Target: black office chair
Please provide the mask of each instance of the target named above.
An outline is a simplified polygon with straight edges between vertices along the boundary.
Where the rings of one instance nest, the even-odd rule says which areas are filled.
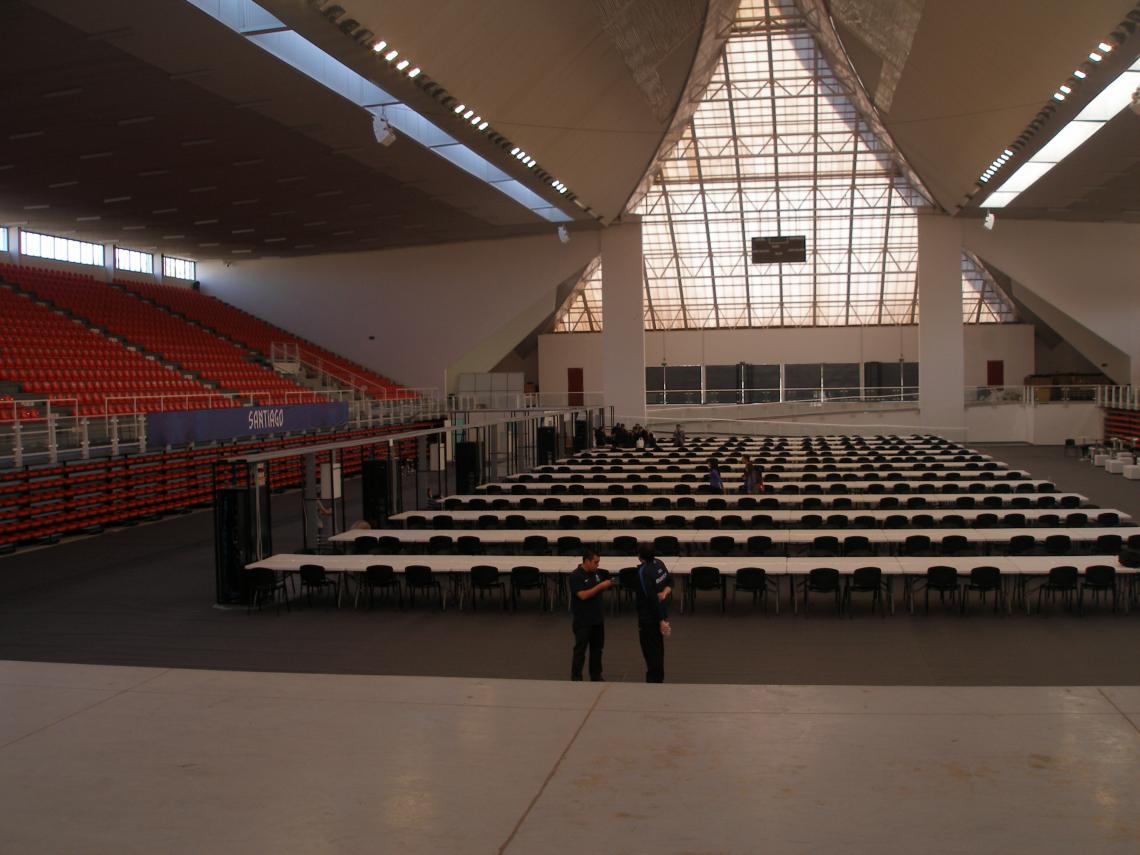
[[[710,566],[697,566],[692,568],[688,581],[687,589],[690,611],[695,612],[696,593],[700,590],[720,590],[722,615],[725,611],[726,589],[723,578],[718,568]]]
[[[809,555],[813,557],[835,557],[839,555],[840,549],[839,538],[829,535],[823,535],[814,538],[809,548]]]
[[[485,554],[485,549],[481,540],[478,536],[468,535],[462,535],[457,538],[455,546],[456,554],[472,556]]]
[[[334,599],[339,598],[339,578],[329,577],[324,566],[316,564],[302,564],[299,569],[301,585],[301,591],[305,594],[307,605],[312,606],[312,594],[314,590],[318,592],[329,590],[333,591]]]
[[[778,585],[777,580],[768,576],[765,569],[757,567],[743,567],[736,572],[734,579],[732,603],[735,611],[735,598],[737,590],[752,594],[754,607],[759,599],[763,600],[764,611],[767,615],[768,595],[770,591],[775,593],[776,614],[779,615],[780,607]]]
[[[1075,566],[1063,565],[1051,568],[1045,581],[1038,588],[1038,614],[1042,613],[1043,596],[1048,592],[1050,601],[1054,600],[1057,594],[1060,594],[1065,602],[1067,611],[1071,611],[1073,596],[1078,594],[1079,571]]]
[[[1063,556],[1072,554],[1072,543],[1071,538],[1067,535],[1050,535],[1045,538],[1045,554],[1053,556]]]
[[[677,537],[670,535],[659,536],[654,539],[654,549],[657,556],[662,557],[675,557],[680,555],[680,545]]]
[[[851,594],[856,593],[872,593],[872,614],[879,608],[880,616],[885,618],[885,610],[882,604],[882,594],[885,587],[881,568],[876,566],[868,566],[855,569],[850,577],[846,579],[843,594],[843,606],[847,611],[849,618],[853,617],[851,606]]]
[[[967,537],[960,535],[949,535],[941,538],[939,549],[939,554],[946,556],[966,556],[976,554],[976,549],[974,545]]]
[[[558,520],[558,528],[565,530],[571,530],[579,528],[581,524],[581,520],[579,516],[575,514],[562,514]]]
[[[402,610],[403,598],[399,579],[392,566],[388,565],[370,565],[365,569],[362,584],[368,591],[368,609],[372,608],[374,604],[374,596],[377,589],[386,594],[394,589],[398,599],[398,605]]]
[[[930,537],[926,535],[911,535],[906,537],[900,549],[900,555],[911,556],[928,556],[932,554],[932,542]]]
[[[736,542],[734,537],[727,535],[719,535],[711,538],[709,545],[710,554],[720,557],[725,557],[733,555],[735,551]]]
[[[612,540],[612,551],[614,555],[621,556],[633,556],[637,554],[638,546],[638,542],[636,537],[629,535],[619,535]]]
[[[844,556],[853,557],[865,557],[875,555],[874,550],[869,538],[861,535],[853,535],[844,538],[842,546],[842,552]]]
[[[425,591],[429,597],[432,590],[436,591],[440,608],[443,609],[443,592],[441,583],[430,568],[425,565],[409,565],[405,568],[404,577],[405,586],[408,592],[410,607],[415,608],[416,591]]]
[[[987,593],[994,593],[994,610],[995,614],[999,613],[1000,607],[1005,599],[1005,594],[1000,569],[993,566],[979,566],[971,569],[969,576],[962,586],[960,609],[962,614],[966,614],[966,606],[969,592],[973,591],[978,593],[984,605]]]
[[[636,593],[640,586],[637,567],[626,567],[620,569],[617,575],[617,583],[614,589],[616,595],[613,599],[611,608],[620,611],[623,603],[632,602],[636,597]]]
[[[838,615],[842,613],[842,595],[838,570],[826,567],[818,567],[810,570],[807,576],[798,583],[803,593],[804,616],[807,617],[809,606],[809,594],[813,592],[818,593],[834,593]]]
[[[377,549],[379,544],[379,539],[375,536],[358,536],[353,541],[352,553],[357,555],[368,554]]]
[[[522,550],[522,554],[533,556],[541,556],[550,554],[550,546],[548,538],[543,535],[529,535],[524,538]]]
[[[247,603],[247,615],[254,605],[260,612],[263,602],[274,602],[276,614],[280,615],[280,601],[285,602],[286,610],[290,611],[288,592],[285,580],[285,575],[271,569],[263,568],[250,570],[247,578],[249,597]],[[279,591],[281,595],[281,599],[276,598]]]
[[[506,585],[500,577],[499,571],[496,567],[488,565],[476,565],[471,568],[469,579],[472,595],[472,612],[477,611],[477,602],[489,591],[498,590],[500,594],[501,611],[506,609]]]
[[[582,540],[576,536],[560,536],[557,540],[555,549],[558,556],[580,556],[583,548]]]
[[[940,602],[945,605],[948,594],[952,601],[961,594],[961,584],[958,577],[958,569],[948,566],[936,565],[928,568],[924,583],[924,594],[925,612],[929,614],[930,591],[935,591],[939,594]],[[912,612],[913,610],[913,594],[912,596]]]
[[[455,528],[454,518],[452,516],[445,514],[435,514],[432,519],[432,528],[439,530],[447,530]]]
[[[1111,592],[1113,614],[1117,612],[1118,596],[1117,576],[1115,567],[1108,565],[1093,565],[1086,568],[1084,575],[1080,582],[1078,594],[1078,612],[1083,614],[1084,593],[1087,589],[1092,592],[1094,601],[1098,602],[1101,592]]]

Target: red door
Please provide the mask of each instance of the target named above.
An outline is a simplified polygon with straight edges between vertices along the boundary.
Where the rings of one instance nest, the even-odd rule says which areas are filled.
[[[1004,362],[1001,360],[992,361],[987,361],[987,386],[1004,386]]]
[[[568,406],[582,406],[584,401],[583,390],[583,368],[567,368],[567,374]]]

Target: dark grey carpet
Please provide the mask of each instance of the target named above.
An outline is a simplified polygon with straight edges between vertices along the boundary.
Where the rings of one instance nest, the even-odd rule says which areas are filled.
[[[0,558],[0,658],[67,662],[251,670],[561,679],[567,676],[571,639],[566,614],[538,614],[532,599],[518,614],[419,611],[308,609],[281,614],[215,610],[211,513],[200,512]],[[839,619],[821,601],[810,618],[756,614],[743,604],[734,615],[722,617],[710,601],[694,615],[678,616],[667,649],[667,680],[678,682],[803,684],[1012,685],[1140,684],[1140,658],[1131,655],[1140,639],[1140,613],[1114,617],[1103,607],[1079,619],[1058,607],[1045,616],[1000,617],[976,608],[966,619],[950,613],[872,618],[863,607],[854,619]],[[1002,446],[989,449],[1000,459],[1140,517],[1135,485],[1062,456],[1060,449]],[[606,675],[609,680],[640,680],[643,675],[634,622],[627,612],[607,623]],[[275,549],[295,548],[296,494],[274,497]]]

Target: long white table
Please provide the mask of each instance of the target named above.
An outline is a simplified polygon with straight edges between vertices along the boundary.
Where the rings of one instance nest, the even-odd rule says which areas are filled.
[[[1053,566],[1075,566],[1081,572],[1093,565],[1110,565],[1131,585],[1139,571],[1121,566],[1115,556],[990,556],[968,557],[829,557],[823,558],[774,556],[730,557],[701,556],[697,557],[666,557],[662,559],[670,573],[682,579],[690,576],[694,567],[715,566],[723,576],[732,577],[742,568],[762,568],[772,578],[805,576],[813,569],[826,566],[846,575],[861,567],[872,566],[881,568],[885,579],[921,577],[933,566],[953,566],[965,577],[974,567],[995,566],[1007,577],[1045,576]],[[468,574],[473,565],[491,566],[508,575],[513,567],[530,566],[547,575],[565,578],[577,565],[577,558],[567,556],[481,555],[477,556],[388,554],[382,555],[320,555],[280,553],[247,565],[246,570],[265,569],[277,572],[296,573],[303,564],[318,564],[330,573],[359,574],[374,565],[390,566],[399,575],[410,565],[423,565],[440,574]],[[636,557],[602,556],[600,568],[616,575],[620,569],[636,565]],[[792,605],[796,607],[794,584],[789,586]],[[1132,600],[1130,590],[1125,602]]]
[[[995,485],[991,480],[972,477],[959,479],[931,478],[923,480],[887,480],[879,478],[872,480],[829,480],[789,481],[783,480],[770,482],[766,485],[777,492],[785,486],[793,486],[802,491],[806,487],[811,486],[829,489],[835,484],[850,492],[866,492],[868,487],[874,484],[881,484],[887,491],[898,485],[906,485],[912,492],[927,483],[937,492],[943,484],[958,484],[960,492],[967,493],[971,484],[979,484],[988,491]],[[550,491],[553,486],[579,484],[583,487],[597,489],[600,484],[621,486],[630,493],[635,485],[644,485],[651,492],[676,492],[678,486],[684,484],[694,490],[706,485],[704,480],[652,480],[648,478],[639,481],[602,479],[596,480],[572,481],[555,479],[547,480],[517,480],[479,485],[478,489],[485,492],[488,487],[496,487],[506,492],[518,485],[525,491],[537,493]],[[998,483],[1008,483],[1014,491],[1020,485],[1030,485],[1036,491],[1043,487],[1050,492],[1055,491],[1055,485],[1052,481],[1022,478],[1018,479],[1001,479]],[[731,492],[741,483],[739,479],[727,479],[722,480],[726,490]]]
[[[906,469],[889,472],[899,478],[882,477],[883,473],[878,470],[864,471],[855,478],[856,472],[846,473],[821,470],[810,472],[816,478],[804,478],[805,470],[781,471],[765,471],[764,478],[768,481],[777,481],[781,484],[791,482],[829,483],[851,481],[862,483],[873,481],[928,480],[944,481],[965,480],[989,482],[996,481],[1020,482],[1029,478],[1030,473],[1024,470],[980,470],[947,469],[927,470]],[[554,471],[539,471],[508,476],[507,480],[513,482],[555,482],[564,481],[591,482],[644,482],[650,479],[649,475],[660,475],[662,480],[684,481],[684,474],[665,470],[645,474],[628,470],[595,472],[584,470],[580,472]],[[741,482],[736,470],[722,470],[722,479],[725,484]],[[708,467],[695,467],[691,474],[699,476],[688,481],[704,481],[708,471]],[[838,478],[828,477],[829,474],[841,476]]]
[[[403,544],[427,545],[433,537],[444,536],[456,541],[461,537],[474,537],[482,544],[523,544],[528,537],[544,537],[553,545],[562,537],[576,537],[585,545],[595,547],[611,545],[617,537],[632,537],[639,542],[652,542],[659,537],[675,537],[679,544],[709,546],[714,537],[732,537],[738,546],[745,545],[751,536],[769,537],[773,546],[807,546],[820,536],[835,536],[841,543],[847,537],[865,536],[873,547],[880,545],[891,547],[904,543],[909,537],[926,536],[936,545],[943,537],[961,535],[973,544],[983,546],[1008,542],[1015,536],[1029,535],[1042,544],[1047,537],[1066,535],[1075,543],[1091,543],[1102,535],[1117,535],[1125,540],[1140,533],[1139,526],[1084,527],[939,529],[922,529],[848,528],[831,530],[811,529],[574,529],[376,529],[356,530],[340,533],[329,538],[330,542],[348,544],[362,536],[395,537]]]
[[[1008,465],[996,463],[967,466],[960,462],[948,463],[924,463],[920,461],[877,462],[776,462],[768,463],[753,459],[753,464],[767,473],[811,472],[815,473],[838,472],[897,472],[901,473],[963,471],[974,472],[1009,472]],[[662,464],[639,462],[610,463],[604,464],[572,461],[553,464],[545,464],[534,467],[530,472],[537,473],[597,474],[689,472],[706,473],[709,469],[707,462]],[[718,461],[721,473],[743,471],[743,461]]]
[[[639,517],[648,517],[660,524],[670,517],[680,517],[690,524],[700,517],[710,517],[718,521],[727,516],[749,517],[769,516],[774,524],[797,524],[808,516],[825,517],[834,512],[846,517],[857,516],[868,516],[880,523],[890,517],[901,516],[907,519],[922,515],[932,516],[936,522],[955,515],[968,523],[983,515],[1002,516],[1002,509],[941,507],[925,509],[897,509],[825,512],[818,510],[770,510],[748,509],[742,510],[654,510],[650,509],[628,510],[533,509],[519,510],[505,509],[409,511],[392,515],[389,520],[405,524],[409,518],[420,517],[430,521],[438,517],[446,517],[458,522],[477,523],[482,517],[493,516],[501,523],[509,516],[522,516],[527,523],[558,522],[563,516],[574,515],[583,519],[592,515],[605,516],[611,525],[628,523]],[[1123,523],[1131,519],[1129,514],[1112,509],[1090,509],[1086,512],[1052,508],[1030,508],[1006,512],[1021,514],[1030,523],[1047,516],[1058,517],[1061,521],[1068,513],[1085,513],[1092,521],[1100,513],[1116,513]]]
[[[974,498],[979,505],[987,498],[1000,498],[1003,503],[1002,508],[990,508],[996,512],[1011,509],[1022,510],[1009,504],[1013,499],[1051,495],[1059,504],[1063,499],[1077,500],[1080,505],[1086,505],[1089,500],[1084,495],[1075,493],[974,493],[870,494],[825,494],[814,496],[768,493],[760,495],[683,493],[667,494],[627,493],[618,494],[600,493],[561,493],[554,497],[563,502],[563,507],[572,510],[580,507],[585,500],[598,499],[605,511],[612,510],[608,505],[616,498],[624,499],[631,505],[649,505],[655,498],[667,498],[674,506],[679,498],[695,500],[697,507],[706,506],[710,500],[724,500],[729,507],[736,508],[742,500],[774,502],[783,505],[799,507],[807,497],[817,499],[828,509],[836,500],[850,501],[855,508],[877,508],[881,499],[894,498],[905,504],[907,498],[915,496],[925,499],[930,506],[953,507],[957,499],[964,496]],[[487,502],[504,501],[515,507],[528,499],[543,500],[533,494],[507,492],[498,494],[459,494],[447,497],[444,501],[444,513],[448,510],[448,503],[454,501],[465,505],[472,501]],[[1062,513],[1079,509],[1058,508],[1053,509]],[[742,511],[763,512],[764,508],[748,509]]]

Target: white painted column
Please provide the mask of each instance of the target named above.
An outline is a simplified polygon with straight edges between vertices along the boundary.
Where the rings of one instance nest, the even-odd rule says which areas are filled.
[[[605,405],[614,407],[614,420],[631,425],[645,419],[645,375],[642,234],[640,221],[607,227],[601,234],[603,279],[602,288],[603,317],[602,350],[603,361],[602,384]]]
[[[948,439],[964,440],[965,413],[964,400],[964,338],[961,275],[961,224],[944,214],[920,213],[918,217],[918,252],[917,275],[919,315],[919,383],[921,424],[930,432],[946,434]]]

